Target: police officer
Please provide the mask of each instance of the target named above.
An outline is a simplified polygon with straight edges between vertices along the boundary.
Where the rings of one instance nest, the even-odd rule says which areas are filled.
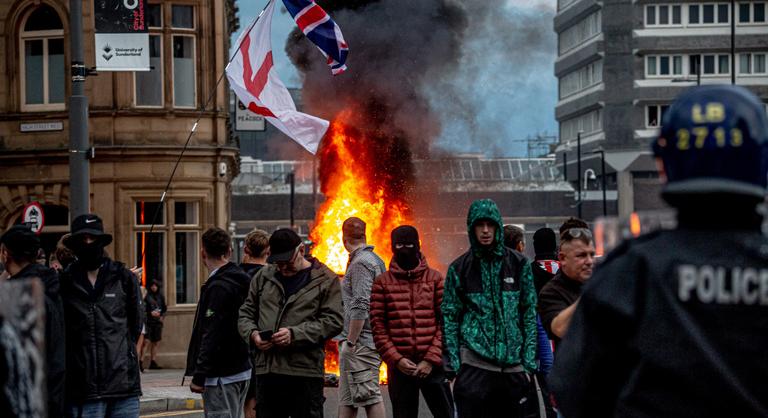
[[[677,229],[657,232],[624,243],[606,257],[585,289],[567,335],[557,356],[551,382],[562,414],[567,418],[620,416],[635,417],[768,417],[768,260],[768,239],[761,234],[762,215],[758,208],[763,204],[768,172],[768,121],[762,103],[745,88],[721,85],[692,88],[679,96],[665,115],[660,137],[653,143],[653,151],[661,168],[662,179],[667,179],[661,196],[679,212]]]

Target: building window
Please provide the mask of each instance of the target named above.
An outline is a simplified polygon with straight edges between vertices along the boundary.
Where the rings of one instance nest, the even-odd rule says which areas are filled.
[[[147,4],[146,19],[150,34],[150,72],[134,72],[134,102],[136,107],[163,107],[168,105],[180,108],[195,108],[197,104],[197,52],[195,14],[194,5],[165,5],[158,3]],[[170,83],[165,82],[165,70],[170,64],[172,78]],[[166,100],[166,94],[173,100]]]
[[[666,112],[669,107],[668,105],[651,105],[646,107],[646,116],[645,120],[647,128],[657,127],[661,126],[661,122]]]
[[[739,74],[748,75],[762,75],[766,74],[766,58],[768,54],[764,53],[743,53],[739,55]]]
[[[20,59],[21,103],[22,111],[64,110],[66,78],[64,47],[64,34],[62,22],[55,10],[48,6],[43,4],[32,11],[27,17],[23,25],[19,40]]]
[[[191,36],[173,36],[173,65],[174,87],[174,105],[177,107],[195,107],[195,55],[194,51],[195,45],[195,38]]]
[[[727,3],[713,3],[709,4],[693,4],[688,6],[688,23],[692,25],[705,25],[726,24],[730,23],[730,5]]]
[[[598,60],[585,66],[571,72],[560,78],[559,83],[561,99],[584,90],[597,84],[602,82],[602,60]]]
[[[648,5],[646,8],[646,26],[678,26],[682,25],[682,6],[678,5]]]
[[[762,24],[766,23],[766,2],[744,2],[739,4],[739,8],[738,10],[739,16],[738,20],[740,24]]]
[[[163,40],[162,31],[163,27],[162,10],[162,4],[146,4],[146,20],[148,28],[150,32],[149,49],[150,57],[150,71],[140,71],[134,72],[134,85],[135,89],[134,94],[135,105],[141,107],[161,107],[164,105],[163,48]]]
[[[170,199],[163,203],[141,200],[135,201],[135,216],[134,231],[136,264],[143,267],[142,282],[145,286],[154,281],[160,283],[162,289],[168,289],[166,294],[174,305],[197,303],[200,272],[199,256],[200,224],[199,202],[176,199]],[[165,278],[172,278],[173,282],[169,283]],[[153,218],[157,221],[151,228]],[[166,256],[170,257],[170,262],[166,262]]]
[[[730,74],[730,56],[726,54],[721,54],[717,55],[705,55],[701,56],[700,61],[702,64],[702,75],[725,75]],[[695,74],[694,61],[698,58],[693,54],[690,58],[690,69],[691,73]]]
[[[683,74],[683,55],[670,56],[664,55],[662,56],[646,56],[646,76],[651,77],[665,77],[681,75]]]
[[[577,134],[581,131],[583,135],[588,135],[602,130],[601,110],[599,109],[576,117],[564,120],[560,124],[560,135],[561,141],[569,141],[577,138]]]
[[[194,10],[192,6],[178,5],[172,5],[172,28],[174,32],[172,39],[173,61],[173,102],[175,107],[183,107],[192,108],[196,106],[196,71],[195,62],[196,56],[195,52],[194,19]]]
[[[559,53],[561,55],[584,44],[589,40],[601,33],[601,12],[599,9],[559,34],[558,38],[559,42]]]
[[[134,72],[135,88],[135,102],[136,106],[151,107],[163,107],[163,90],[164,86],[163,79],[162,50],[162,35],[150,35],[149,43],[150,65],[150,71],[140,71]]]

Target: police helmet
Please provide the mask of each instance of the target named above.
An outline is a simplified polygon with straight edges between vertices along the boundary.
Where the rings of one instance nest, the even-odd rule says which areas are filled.
[[[763,103],[752,93],[743,87],[727,85],[712,85],[691,88],[682,93],[669,108],[663,118],[660,136],[652,145],[654,155],[663,161],[667,182],[661,194],[667,199],[676,195],[712,193],[726,193],[764,198],[768,178],[768,121]]]

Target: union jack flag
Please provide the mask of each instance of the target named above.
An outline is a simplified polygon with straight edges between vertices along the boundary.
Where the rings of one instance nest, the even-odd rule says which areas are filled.
[[[312,0],[282,0],[285,6],[305,36],[317,46],[326,58],[333,75],[342,74],[347,68],[345,64],[348,53],[348,46],[339,27],[324,10]]]

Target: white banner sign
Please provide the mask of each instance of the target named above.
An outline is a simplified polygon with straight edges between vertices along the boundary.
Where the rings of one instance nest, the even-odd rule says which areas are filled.
[[[146,0],[95,0],[94,4],[96,68],[100,71],[150,71],[149,42],[149,36],[145,18]]]
[[[240,100],[237,100],[237,105],[235,114],[236,118],[235,123],[235,130],[240,131],[266,131],[266,121],[264,117],[256,114],[247,109]]]

